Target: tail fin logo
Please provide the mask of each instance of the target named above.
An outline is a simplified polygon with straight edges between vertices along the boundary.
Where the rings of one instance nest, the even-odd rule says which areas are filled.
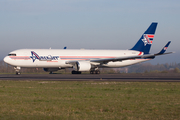
[[[33,60],[34,63],[37,58],[39,61],[47,61],[58,60],[59,56],[50,56],[52,55],[45,56],[39,56],[38,54],[33,51],[31,51],[32,56],[29,57]]]
[[[152,44],[154,36],[155,35],[145,34],[141,37],[143,37],[142,40],[144,42],[144,46],[146,46],[148,44]]]

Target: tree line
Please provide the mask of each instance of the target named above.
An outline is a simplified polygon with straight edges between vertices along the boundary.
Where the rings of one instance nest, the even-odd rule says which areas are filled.
[[[180,67],[180,63],[171,63],[159,64],[153,65],[150,63],[142,63],[134,65],[128,67],[128,73],[141,73],[156,72],[165,72],[163,73],[170,72],[179,72]]]

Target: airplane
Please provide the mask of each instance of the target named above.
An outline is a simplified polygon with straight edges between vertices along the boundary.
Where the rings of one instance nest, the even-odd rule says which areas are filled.
[[[81,72],[86,71],[90,71],[90,74],[100,74],[100,72],[99,68],[115,68],[127,66],[154,59],[156,56],[168,54],[172,53],[174,52],[169,52],[165,53],[171,41],[170,41],[165,45],[161,51],[155,54],[150,54],[149,52],[152,44],[156,29],[158,23],[156,22],[152,22],[150,26],[148,28],[143,34],[137,42],[131,49],[125,50],[93,50],[79,49],[81,50],[73,49],[21,49],[10,52],[4,59],[4,63],[5,62],[10,65],[14,66],[17,75],[21,74],[20,73],[20,69],[24,67],[27,68],[42,68],[45,70],[44,71],[52,73],[52,72],[67,68],[73,68],[72,73],[73,74],[81,74]]]

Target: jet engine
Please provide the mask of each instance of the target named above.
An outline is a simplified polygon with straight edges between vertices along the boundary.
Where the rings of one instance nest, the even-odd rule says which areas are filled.
[[[73,66],[73,67],[75,70],[76,71],[89,71],[91,68],[91,64],[88,62],[83,61],[80,61],[76,62]]]

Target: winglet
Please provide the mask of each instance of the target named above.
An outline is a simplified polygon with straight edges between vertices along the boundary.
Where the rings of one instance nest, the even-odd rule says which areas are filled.
[[[158,54],[157,52],[158,56],[160,54],[164,54],[168,47],[171,42],[170,40],[163,48]]]

